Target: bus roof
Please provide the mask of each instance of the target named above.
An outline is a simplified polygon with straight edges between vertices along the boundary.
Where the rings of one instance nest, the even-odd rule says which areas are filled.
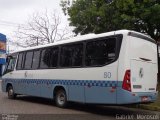
[[[145,37],[149,39],[153,42],[154,40],[148,36],[141,33],[129,30],[117,30],[119,31],[114,31],[98,34],[96,34],[92,33],[94,34],[89,34],[75,37],[64,40],[63,39],[54,43],[50,43],[48,44],[42,45],[31,47],[20,49],[22,50],[14,51],[13,53],[21,52],[24,51],[36,49],[48,47],[56,45],[60,45],[62,44],[75,42],[87,40],[97,38],[111,36],[111,35],[124,34],[133,33],[138,34]]]

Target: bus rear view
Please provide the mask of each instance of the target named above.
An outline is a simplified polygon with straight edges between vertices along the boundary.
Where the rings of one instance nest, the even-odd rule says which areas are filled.
[[[119,71],[122,70],[119,74],[119,79],[122,79],[122,87],[121,89],[116,92],[118,92],[117,101],[118,104],[147,103],[153,102],[156,100],[158,92],[157,91],[157,75],[158,73],[157,46],[156,42],[152,39],[142,34],[135,32],[128,32],[128,33],[125,37],[124,35],[124,40],[122,44],[127,44],[124,47],[125,52],[123,53],[123,49],[122,47],[121,54],[122,54],[126,53],[124,58],[120,58],[123,64],[124,65],[119,65]]]

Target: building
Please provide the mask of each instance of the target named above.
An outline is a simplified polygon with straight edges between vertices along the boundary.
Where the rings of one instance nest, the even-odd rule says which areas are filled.
[[[5,35],[0,33],[0,76],[1,76],[4,70],[6,62],[6,36]]]

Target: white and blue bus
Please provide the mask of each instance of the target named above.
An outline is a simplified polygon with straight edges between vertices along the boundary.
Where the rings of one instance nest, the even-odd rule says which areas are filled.
[[[149,103],[155,101],[158,93],[156,88],[157,84],[158,65],[157,64],[157,46],[155,41],[146,35],[137,32],[126,30],[121,30],[99,34],[93,34],[77,37],[47,45],[34,47],[15,52],[8,56],[7,60],[8,64],[2,79],[2,90],[8,93],[8,98],[14,98],[18,95],[21,94],[54,99],[58,107],[65,107],[68,101],[96,104],[115,104],[120,105],[138,103]]]

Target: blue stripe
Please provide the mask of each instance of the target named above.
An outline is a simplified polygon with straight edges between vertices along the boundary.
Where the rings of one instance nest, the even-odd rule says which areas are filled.
[[[4,79],[5,82],[20,83],[18,84],[22,83],[33,84],[31,83],[42,84],[48,84],[46,85],[50,84],[49,85],[53,84],[66,85],[71,85],[86,86],[92,86],[107,87],[116,87],[122,85],[122,82],[115,81],[101,80],[58,80],[42,79],[14,79],[10,78],[12,79]]]

